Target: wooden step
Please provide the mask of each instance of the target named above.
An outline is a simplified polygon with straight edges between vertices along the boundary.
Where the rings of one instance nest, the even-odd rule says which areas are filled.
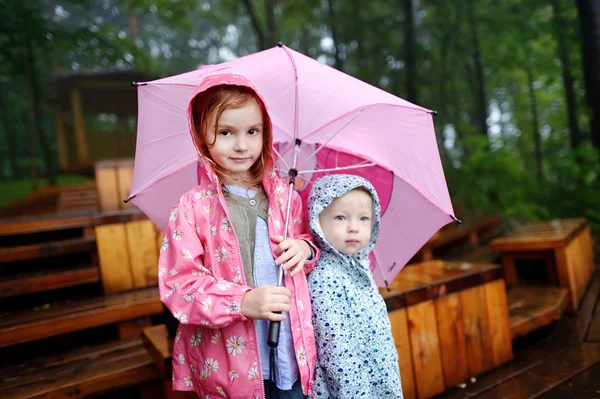
[[[0,313],[0,347],[8,346],[81,330],[93,327],[115,323],[160,313],[163,311],[157,287],[128,292],[70,303],[62,303],[47,305],[46,307],[12,313]]]
[[[46,270],[0,278],[0,298],[51,290],[56,289],[69,287],[77,285],[96,283],[100,281],[100,272],[98,266],[83,266],[72,268],[64,268],[53,270]]]
[[[511,335],[513,339],[539,329],[551,323],[560,319],[566,308],[568,303],[568,289],[560,287],[536,286],[519,286],[508,289],[508,300]]]
[[[560,351],[554,352],[543,361],[481,394],[476,396],[479,399],[518,398],[533,398],[555,386],[570,379],[600,362],[600,344],[583,344]],[[594,398],[598,397],[596,392],[589,392],[590,396],[573,396],[574,389],[569,396],[553,396],[561,398]]]
[[[7,399],[53,398],[81,398],[114,390],[156,379],[160,376],[152,359],[142,344],[140,338],[130,340],[118,341],[91,348],[84,348],[56,357],[41,359],[0,370],[0,397]]]
[[[18,246],[10,248],[0,248],[0,263],[46,258],[56,256],[68,254],[92,251],[96,248],[96,241],[95,237],[81,237],[57,241],[50,241],[42,243],[28,245]]]
[[[25,234],[39,232],[91,227],[105,224],[122,223],[138,220],[146,220],[147,218],[142,212],[137,209],[129,209],[121,211],[96,213],[89,213],[78,215],[59,215],[33,216],[10,218],[0,218],[0,236],[7,236],[17,234]]]

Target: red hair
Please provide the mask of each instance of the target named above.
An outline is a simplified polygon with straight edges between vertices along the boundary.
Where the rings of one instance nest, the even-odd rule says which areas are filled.
[[[217,134],[211,143],[206,142],[210,126],[208,126],[211,116],[215,116],[215,127],[211,127],[216,130],[220,116],[226,109],[236,109],[245,106],[250,100],[255,100],[261,110],[263,122],[263,144],[261,156],[250,169],[253,177],[250,184],[257,187],[261,185],[264,176],[267,162],[273,158],[272,143],[272,127],[270,118],[263,102],[254,90],[244,86],[226,85],[220,85],[211,87],[194,98],[191,103],[193,135],[197,148],[214,169],[220,181],[227,176],[227,171],[217,165],[211,157],[209,151],[216,143]]]

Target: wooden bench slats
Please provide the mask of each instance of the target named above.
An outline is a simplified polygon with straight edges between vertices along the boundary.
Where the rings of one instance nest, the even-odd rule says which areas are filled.
[[[494,239],[491,243],[491,248],[500,251],[518,251],[536,249],[536,250],[553,249],[557,247],[564,246],[578,234],[582,230],[588,225],[586,219],[560,219],[526,224],[518,227],[512,231],[506,236]]]
[[[22,234],[38,232],[89,227],[115,223],[125,223],[138,220],[146,220],[147,218],[142,212],[136,209],[129,209],[120,211],[97,213],[83,213],[80,215],[53,215],[30,217],[32,216],[12,218],[0,218],[0,237],[17,234]]]
[[[38,244],[26,245],[9,248],[0,248],[0,263],[12,262],[35,259],[39,259],[62,255],[71,253],[86,252],[94,250],[96,245],[96,241],[95,237],[82,237],[56,241],[51,241]]]
[[[500,265],[484,263],[448,262],[433,260],[435,261],[424,262],[404,268],[392,283],[389,292],[384,287],[379,290],[385,300],[388,312],[429,300],[491,281],[502,278],[502,269]]]
[[[17,275],[12,276],[0,279],[0,298],[32,293],[85,284],[96,283],[100,281],[100,272],[98,266],[84,266],[75,268],[47,270]]]
[[[16,313],[7,313],[0,315],[0,347],[36,340],[61,334],[132,319],[144,316],[161,313],[163,309],[158,294],[157,288],[150,288],[126,293],[71,303],[64,303],[51,306],[41,309]]]
[[[15,375],[3,375],[0,394],[3,398],[20,399],[58,397],[82,398],[93,393],[97,394],[155,379],[159,377],[157,370],[150,356],[138,340],[136,344],[125,347],[118,341],[113,348],[107,345],[101,353],[92,348],[87,355],[82,353],[74,359],[67,360],[59,364],[55,364],[19,372]]]
[[[568,289],[559,287],[537,286],[519,286],[511,288],[508,292],[508,302],[510,321],[511,335],[513,339],[543,327],[555,321],[559,320],[566,308],[568,303]]]

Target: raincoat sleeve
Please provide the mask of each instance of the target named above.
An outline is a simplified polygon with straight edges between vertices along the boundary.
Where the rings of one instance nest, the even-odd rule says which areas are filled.
[[[305,275],[306,274],[310,273],[314,268],[320,256],[320,250],[314,245],[313,238],[311,234],[306,233],[303,216],[303,206],[302,201],[297,192],[294,192],[292,196],[292,207],[293,233],[292,237],[306,241],[313,251],[313,257],[305,263],[304,268]]]
[[[161,300],[182,324],[200,325],[210,328],[220,328],[237,321],[246,320],[241,311],[241,303],[244,293],[252,288],[248,286],[236,284],[227,280],[214,278],[212,270],[203,266],[204,258],[204,252],[202,244],[193,226],[188,220],[193,220],[193,209],[187,210],[181,203],[173,209],[170,220],[164,232],[164,236],[159,259],[159,290]]]

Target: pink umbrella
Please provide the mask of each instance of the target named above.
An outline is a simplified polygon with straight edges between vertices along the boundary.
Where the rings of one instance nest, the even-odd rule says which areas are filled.
[[[437,230],[455,218],[437,146],[431,111],[408,102],[314,60],[283,45],[221,64],[205,66],[194,71],[149,82],[138,83],[139,112],[137,144],[132,187],[129,199],[162,229],[166,226],[170,210],[181,195],[198,184],[197,154],[190,135],[186,110],[198,86],[207,78],[227,74],[241,75],[254,85],[264,101],[273,123],[275,149],[279,157],[279,169],[282,174],[296,176],[295,187],[305,199],[312,181],[326,173],[352,173],[365,177],[373,183],[382,201],[383,214],[379,241],[373,252],[375,282],[381,287],[387,286],[410,259]]]

